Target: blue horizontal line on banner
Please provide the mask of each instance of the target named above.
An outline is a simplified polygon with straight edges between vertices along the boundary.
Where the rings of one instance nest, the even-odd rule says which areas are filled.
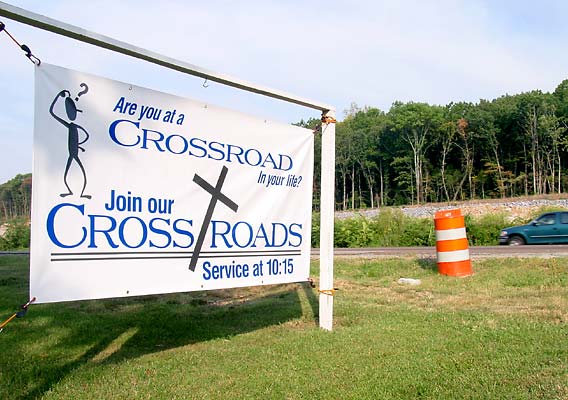
[[[194,253],[191,251],[155,251],[151,252],[139,251],[132,251],[128,252],[78,252],[56,253],[51,253],[51,256],[63,256],[86,255],[113,255],[146,254],[182,254],[191,255]],[[203,251],[199,254],[245,254],[252,253],[256,254],[261,253],[288,253],[292,252],[299,253],[300,250],[285,249],[281,250],[264,250],[266,251],[259,250],[231,251]]]
[[[122,260],[140,260],[144,259],[148,260],[173,259],[184,259],[188,258],[188,255],[179,255],[159,256],[160,253],[155,253],[157,256],[140,256],[137,254],[145,254],[134,252],[128,253],[124,252],[117,256],[112,256],[120,253],[96,253],[94,254],[109,255],[112,257],[77,257],[51,258],[51,262],[68,261],[99,261]],[[301,251],[267,251],[265,252],[240,252],[236,253],[224,252],[209,252],[200,259],[215,258],[240,258],[264,256],[301,256]],[[74,253],[71,255],[75,256],[88,255],[86,256],[94,255],[93,253]],[[56,254],[52,254],[53,257]]]

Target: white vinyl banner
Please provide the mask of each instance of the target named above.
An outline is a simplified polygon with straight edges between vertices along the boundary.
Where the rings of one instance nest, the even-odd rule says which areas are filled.
[[[192,291],[304,281],[309,277],[313,167],[313,134],[311,130],[268,121],[195,101],[43,63],[36,70],[30,297],[36,297],[38,303]]]

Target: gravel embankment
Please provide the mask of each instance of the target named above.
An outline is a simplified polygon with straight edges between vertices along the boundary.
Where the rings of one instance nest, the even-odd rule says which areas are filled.
[[[497,200],[479,201],[474,201],[446,204],[441,203],[435,204],[429,204],[421,206],[412,206],[392,207],[395,209],[400,209],[405,215],[418,218],[433,218],[437,211],[460,208],[464,215],[471,215],[477,217],[487,214],[505,213],[511,221],[518,218],[526,219],[532,216],[544,207],[551,208],[556,207],[568,209],[568,198],[559,198],[555,199],[522,199],[516,200],[510,199],[502,201]],[[359,215],[371,218],[379,214],[380,208],[352,211],[342,211],[336,212],[336,217],[340,219],[348,218]]]

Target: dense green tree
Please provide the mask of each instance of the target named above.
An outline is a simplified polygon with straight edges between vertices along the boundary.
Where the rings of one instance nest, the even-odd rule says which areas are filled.
[[[385,113],[375,108],[360,108],[353,103],[344,120],[337,124],[337,205],[341,209],[381,205],[421,203],[425,201],[447,201],[563,192],[567,183],[566,160],[568,149],[568,79],[551,94],[534,91],[511,96],[506,95],[491,101],[481,100],[477,103],[452,103],[444,107],[412,102],[407,103],[397,102]]]
[[[400,137],[403,143],[406,144],[406,152],[411,162],[409,168],[414,179],[414,190],[416,203],[419,204],[423,202],[426,194],[424,177],[428,172],[425,168],[425,159],[427,151],[434,142],[437,136],[442,129],[443,121],[443,111],[442,107],[429,105],[424,103],[407,103],[395,102],[387,115],[389,119],[389,125],[394,134]]]
[[[31,174],[24,175],[18,175],[4,184],[0,185],[0,221],[10,220],[19,217],[29,217],[31,206],[31,190],[32,182]]]

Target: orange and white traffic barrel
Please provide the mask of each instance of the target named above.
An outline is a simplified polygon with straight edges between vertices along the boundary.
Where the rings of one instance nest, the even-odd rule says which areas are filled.
[[[464,220],[460,209],[454,209],[452,210],[444,210],[436,212],[434,221],[435,225],[437,258],[438,270],[440,274],[452,276],[465,277],[473,274]]]

